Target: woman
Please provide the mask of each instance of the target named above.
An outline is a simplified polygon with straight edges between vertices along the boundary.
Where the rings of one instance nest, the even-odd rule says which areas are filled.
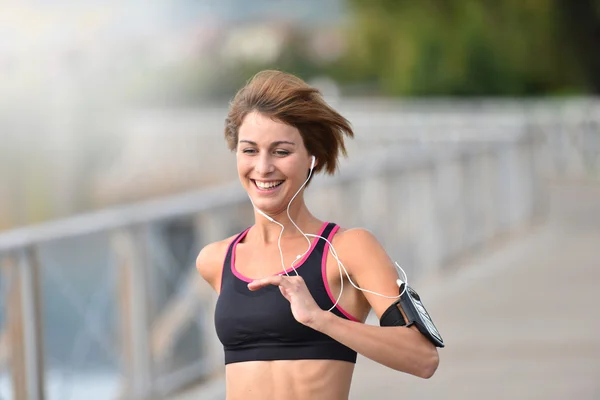
[[[311,214],[304,201],[303,191],[312,174],[323,171],[332,174],[336,171],[339,153],[345,154],[344,135],[352,137],[353,133],[348,121],[327,105],[317,91],[295,76],[276,71],[263,71],[255,76],[234,98],[226,120],[225,135],[229,147],[236,155],[239,179],[255,207],[255,224],[239,234],[204,247],[197,258],[197,268],[201,275],[219,294],[215,314],[216,329],[225,351],[227,399],[348,399],[357,353],[396,370],[424,378],[430,378],[438,367],[438,350],[414,327],[382,327],[363,324],[371,308],[379,318],[398,295],[396,268],[373,234],[361,228],[346,229],[320,220]],[[339,268],[330,244],[347,270],[352,282],[381,296],[355,289]],[[301,232],[318,236],[310,242]]]

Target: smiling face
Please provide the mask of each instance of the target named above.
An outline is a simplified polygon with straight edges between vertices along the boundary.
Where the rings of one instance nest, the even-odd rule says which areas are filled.
[[[298,190],[307,179],[307,174],[311,164],[311,156],[307,151],[299,131],[294,127],[272,119],[257,112],[251,112],[244,119],[239,131],[236,154],[238,174],[240,181],[257,208],[270,215],[276,215],[285,211],[289,203]],[[302,201],[299,194],[294,203]]]

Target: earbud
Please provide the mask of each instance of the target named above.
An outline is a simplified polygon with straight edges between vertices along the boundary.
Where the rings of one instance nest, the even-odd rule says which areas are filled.
[[[312,158],[311,167],[310,165],[310,170],[312,171],[315,165],[316,161],[316,158],[313,154]]]

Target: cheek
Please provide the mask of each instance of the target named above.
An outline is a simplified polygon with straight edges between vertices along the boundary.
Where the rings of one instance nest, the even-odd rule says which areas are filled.
[[[307,177],[307,173],[308,169],[303,168],[303,164],[297,164],[293,165],[290,165],[288,169],[284,172],[288,179],[292,179],[293,181],[299,185],[301,185]]]
[[[239,175],[245,175],[249,173],[251,171],[253,167],[250,160],[242,156],[238,156],[236,161],[237,163],[237,170]]]

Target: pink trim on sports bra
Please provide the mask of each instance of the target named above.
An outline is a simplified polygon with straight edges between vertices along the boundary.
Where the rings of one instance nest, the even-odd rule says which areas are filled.
[[[327,262],[327,258],[329,247],[329,243],[326,242],[323,252],[322,263],[322,279],[328,295],[333,304],[335,304],[336,300],[332,293],[328,282],[326,270]],[[356,322],[361,322],[345,310],[337,303],[336,307],[341,313],[349,319]],[[334,235],[340,227],[336,225],[332,230],[327,240],[331,242]]]
[[[247,228],[239,238],[238,238],[233,245],[231,259],[231,270],[234,275],[239,279],[246,282],[252,282],[253,279],[245,276],[238,271],[235,266],[236,250],[237,245],[246,235],[251,228]],[[280,272],[275,275],[280,275],[292,272],[296,269],[301,267],[312,252],[314,248],[318,242],[319,238],[314,238],[312,242],[311,246],[309,250],[299,262],[296,266],[288,269],[284,272]],[[322,226],[320,230],[317,235],[321,236],[328,224],[326,221]]]

